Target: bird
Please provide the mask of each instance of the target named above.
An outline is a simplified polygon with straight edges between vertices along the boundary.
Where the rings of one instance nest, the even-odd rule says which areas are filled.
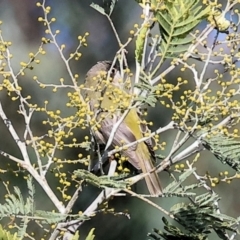
[[[109,138],[113,128],[126,111],[128,112],[119,125],[112,139],[111,146],[112,149],[136,142],[129,147],[123,148],[120,153],[121,157],[127,161],[136,169],[149,174],[146,174],[145,179],[148,190],[151,195],[158,195],[162,194],[162,189],[159,177],[157,173],[154,170],[153,172],[155,157],[151,138],[146,141],[135,142],[144,137],[144,132],[148,126],[142,124],[140,116],[137,109],[132,102],[134,95],[126,88],[120,74],[119,68],[113,65],[111,61],[101,61],[96,64],[87,72],[83,92],[83,96],[91,112],[91,123],[90,123],[94,137],[99,144],[107,144]]]

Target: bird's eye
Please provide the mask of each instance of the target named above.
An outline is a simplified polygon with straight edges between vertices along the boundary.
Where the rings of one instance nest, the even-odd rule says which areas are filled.
[[[117,69],[115,68],[112,69],[112,73],[114,76],[117,72]]]
[[[112,78],[116,75],[117,71],[117,69],[116,68],[112,68],[111,72],[111,76]]]

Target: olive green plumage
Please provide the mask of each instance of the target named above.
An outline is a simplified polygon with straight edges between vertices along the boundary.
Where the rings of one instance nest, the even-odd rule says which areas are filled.
[[[85,99],[89,103],[90,109],[93,113],[96,119],[92,122],[92,128],[97,140],[100,143],[106,144],[110,136],[113,127],[121,117],[125,110],[129,108],[131,103],[132,95],[130,94],[124,89],[118,69],[114,68],[111,68],[112,63],[109,61],[102,61],[93,66],[88,72],[86,76],[84,95]],[[143,134],[143,125],[142,125],[136,108],[131,108],[126,116],[119,126],[114,136],[112,143],[112,147],[120,146],[134,142],[144,137]],[[147,173],[153,169],[154,152],[152,151],[151,140],[147,140],[149,141],[136,143],[136,144],[121,151],[121,155],[126,157],[129,162],[137,169],[141,169],[143,173]],[[154,195],[158,195],[162,193],[160,182],[158,176],[154,171],[145,177],[145,178],[150,194]]]

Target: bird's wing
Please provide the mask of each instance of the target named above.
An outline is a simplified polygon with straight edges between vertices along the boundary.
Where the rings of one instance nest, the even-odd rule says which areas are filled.
[[[153,162],[156,162],[156,158],[155,153],[153,149],[156,143],[155,142],[153,139],[154,138],[149,138],[143,142],[146,144],[150,154],[151,154],[151,158]],[[149,132],[149,129],[147,125],[145,124],[140,124],[140,129],[142,133],[145,133]],[[137,114],[140,120],[141,118],[142,120],[142,114],[138,109]]]
[[[137,169],[141,169],[145,173],[149,173],[153,168],[151,153],[147,150],[151,147],[146,143],[137,143],[123,150],[122,154],[128,157],[128,161]],[[122,121],[119,126],[113,138],[112,143],[113,147],[135,142],[136,138],[130,128],[126,125],[124,121]],[[162,192],[160,183],[159,178],[156,172],[152,172],[147,176],[145,178],[150,194],[157,195]],[[107,140],[109,139],[111,133],[114,126],[117,122],[119,118],[117,116],[112,118],[106,118],[101,121],[101,133],[103,137]]]
[[[136,138],[129,127],[122,121],[117,129],[117,130],[113,138],[112,143],[113,147],[118,146],[120,147],[127,144],[132,143],[136,141]],[[120,117],[114,117],[112,118],[106,118],[101,121],[101,126],[100,130],[101,134],[105,140],[106,144],[111,134],[112,130],[114,126],[118,121]],[[128,157],[131,164],[137,169],[142,169],[139,165],[139,161],[134,156],[134,151],[136,151],[137,147],[137,143],[136,143],[126,149],[126,151],[124,148],[124,154]]]

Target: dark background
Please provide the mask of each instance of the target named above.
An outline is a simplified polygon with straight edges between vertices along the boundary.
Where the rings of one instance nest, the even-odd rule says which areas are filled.
[[[90,35],[87,39],[88,46],[80,49],[83,55],[78,62],[73,61],[71,65],[74,73],[80,74],[79,82],[83,82],[87,70],[99,60],[112,60],[119,48],[107,18],[90,7],[91,1],[84,1],[48,0],[46,4],[52,7],[51,16],[58,20],[53,25],[53,29],[58,29],[62,32],[58,37],[58,42],[66,45],[66,55],[74,51],[78,43],[77,36],[89,31]],[[121,212],[127,210],[131,216],[130,220],[121,215],[117,216],[99,213],[96,217],[84,224],[80,230],[81,240],[88,233],[91,228],[95,227],[96,240],[126,239],[130,240],[139,239],[147,239],[147,233],[151,231],[153,227],[162,229],[162,216],[159,211],[138,200],[131,197],[118,197],[110,201],[110,206]],[[4,39],[13,43],[10,49],[13,56],[12,63],[17,72],[20,68],[20,61],[27,61],[29,52],[36,52],[41,42],[41,38],[45,36],[43,24],[37,21],[38,17],[43,16],[42,9],[36,7],[36,1],[30,0],[21,1],[11,0],[0,0],[0,20],[4,21],[1,28]],[[33,100],[41,106],[46,99],[50,102],[49,107],[55,109],[61,109],[65,115],[69,113],[65,106],[67,100],[65,91],[60,91],[54,95],[51,89],[40,89],[38,85],[32,81],[32,76],[36,75],[43,83],[59,83],[59,77],[65,77],[66,83],[70,83],[69,77],[54,45],[45,45],[46,56],[42,56],[40,64],[20,78],[25,94],[31,95]],[[120,0],[111,16],[122,42],[126,41],[130,35],[129,33],[135,23],[141,23],[140,15],[142,10],[135,1]],[[223,212],[236,217],[240,213],[239,202],[239,181],[235,180],[231,185],[224,183],[214,189],[222,196],[221,206]],[[21,117],[16,113],[18,106],[17,102],[12,102],[4,92],[0,92],[0,97],[8,117],[12,120],[14,126],[20,134],[23,130],[24,123]],[[220,171],[227,170],[231,172],[226,166],[222,166],[211,154],[204,152],[197,166],[200,174],[204,175],[207,169],[214,176]],[[0,155],[0,169],[10,169],[8,174],[0,174],[2,181],[10,180],[13,185],[18,185],[24,192],[25,186],[25,181],[20,181],[21,177],[17,177],[10,171],[18,168]],[[1,121],[0,128],[1,133],[0,144],[0,149],[22,158],[14,142]],[[88,187],[80,196],[73,212],[83,211],[97,196],[99,190],[93,187]],[[158,106],[155,110],[149,110],[149,118],[155,122],[154,128],[165,125],[171,118],[171,112]],[[52,210],[52,205],[38,185],[37,189],[36,200],[37,209]],[[47,128],[40,123],[45,117],[41,114],[34,117],[32,123],[34,134],[38,136],[44,133]],[[153,200],[167,210],[174,204],[185,200],[174,197],[167,199],[159,199]],[[130,68],[134,71],[134,42],[127,47],[128,52],[127,56]],[[161,135],[161,140],[169,143],[166,150],[160,154],[167,153],[173,139],[174,135],[170,133]],[[81,150],[76,149],[63,152],[60,157],[74,159]],[[176,78],[180,76],[187,79],[186,72],[185,76],[177,69],[167,77],[169,82],[176,82]],[[165,187],[171,181],[167,173],[161,173],[160,176]],[[30,231],[35,233],[36,239],[40,239],[39,227],[33,224]],[[57,181],[51,172],[48,177],[53,189]],[[89,132],[77,131],[78,139],[82,139]],[[136,192],[145,192],[143,184],[136,185]],[[68,173],[81,166],[69,166]],[[192,88],[193,83],[190,78],[188,88]],[[198,68],[201,69],[201,64],[196,62]],[[102,0],[94,2],[102,5]],[[214,234],[211,239],[219,239]],[[211,74],[211,67],[208,74]]]

